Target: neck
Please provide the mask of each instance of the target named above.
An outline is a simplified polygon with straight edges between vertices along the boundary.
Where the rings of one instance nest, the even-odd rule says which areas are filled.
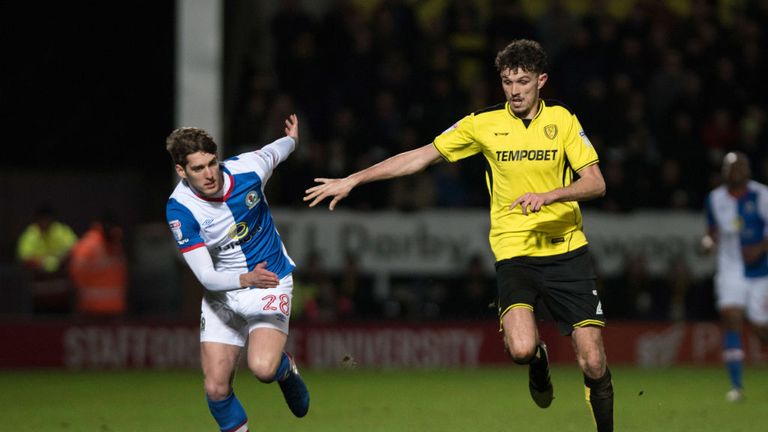
[[[537,98],[535,103],[532,106],[527,113],[523,114],[518,114],[512,111],[511,104],[508,103],[508,109],[510,113],[517,117],[521,119],[533,119],[537,115],[540,108],[540,99]]]
[[[745,191],[747,190],[746,183],[741,183],[743,184],[732,185],[728,185],[727,189],[730,195],[738,197],[742,195],[747,192]]]

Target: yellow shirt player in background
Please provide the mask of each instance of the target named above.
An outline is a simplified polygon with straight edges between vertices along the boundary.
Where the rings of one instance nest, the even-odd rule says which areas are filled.
[[[540,99],[540,91],[547,81],[547,55],[537,41],[515,40],[497,54],[495,63],[507,101],[466,116],[426,146],[399,154],[342,179],[315,179],[319,184],[307,190],[304,199],[312,207],[329,197],[331,210],[358,185],[412,174],[443,160],[454,162],[481,152],[488,162],[486,179],[490,196],[491,228],[489,240],[496,258],[499,316],[504,334],[505,347],[515,363],[529,365],[529,390],[535,403],[542,408],[548,407],[553,399],[546,346],[540,339],[535,317],[536,308],[546,308],[557,323],[562,333],[571,337],[579,365],[583,372],[587,398],[598,432],[613,431],[613,388],[602,339],[602,328],[605,323],[595,284],[595,275],[587,248],[578,201],[600,197],[605,194],[605,183],[598,165],[598,156],[573,113],[561,104]]]

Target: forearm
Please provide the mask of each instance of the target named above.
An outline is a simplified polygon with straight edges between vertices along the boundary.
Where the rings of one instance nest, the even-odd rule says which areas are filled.
[[[183,257],[199,281],[207,290],[214,291],[228,291],[242,288],[241,272],[224,272],[216,271],[210,256],[205,248],[199,248],[194,250],[184,253]]]
[[[265,152],[271,155],[275,161],[275,165],[282,162],[295,150],[297,140],[289,136],[285,136],[263,147],[261,151]]]
[[[420,148],[413,150],[400,153],[374,165],[350,175],[347,178],[356,186],[372,182],[410,175],[423,170],[428,166],[441,160],[441,156],[434,147],[432,143]]]
[[[584,173],[579,179],[567,186],[556,189],[550,192],[554,198],[552,202],[581,201],[590,200],[604,196],[606,189],[604,180],[597,166],[586,168],[590,171]]]

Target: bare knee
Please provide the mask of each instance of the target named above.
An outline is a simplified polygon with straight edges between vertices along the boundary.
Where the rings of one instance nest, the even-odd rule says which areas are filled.
[[[605,358],[600,350],[591,350],[578,356],[578,363],[585,375],[593,379],[599,379],[604,375],[606,368],[606,363]]]
[[[210,400],[215,401],[222,400],[229,396],[232,390],[229,380],[218,380],[210,377],[206,377],[204,381],[204,387],[206,394]]]
[[[522,365],[530,363],[531,360],[536,352],[537,345],[530,343],[522,343],[519,341],[515,341],[511,338],[505,338],[504,342],[506,350],[509,355],[514,362]]]
[[[277,361],[266,356],[256,356],[248,360],[249,368],[256,378],[261,382],[268,383],[273,381],[277,370],[278,365]]]

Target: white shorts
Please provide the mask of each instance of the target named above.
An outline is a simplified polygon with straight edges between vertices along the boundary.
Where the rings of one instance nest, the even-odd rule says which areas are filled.
[[[281,279],[279,284],[276,288],[266,289],[242,289],[224,292],[206,291],[203,296],[201,309],[200,342],[217,342],[244,347],[250,332],[257,328],[273,328],[288,335],[292,296],[293,284],[292,273]]]
[[[746,278],[740,275],[736,276],[717,274],[714,279],[717,298],[717,303],[718,309],[725,307],[738,307],[744,309],[747,317],[749,321],[755,324],[764,324],[768,323],[768,277],[752,278]]]

